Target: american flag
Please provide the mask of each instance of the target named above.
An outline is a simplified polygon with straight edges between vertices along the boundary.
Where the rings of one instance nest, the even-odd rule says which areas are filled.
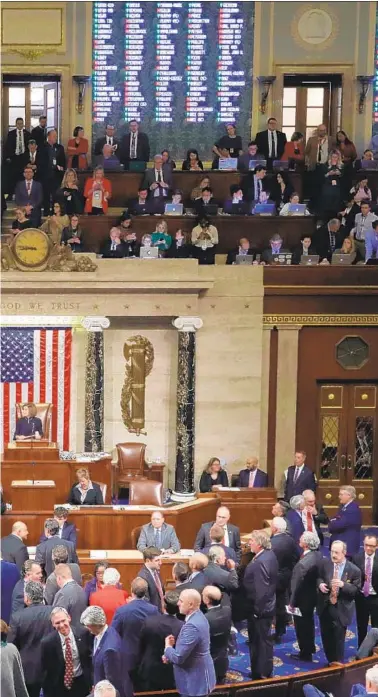
[[[1,329],[0,426],[0,452],[4,452],[4,444],[13,440],[16,422],[16,403],[28,401],[39,403],[51,402],[53,406],[52,413],[51,440],[65,450],[69,450],[69,425],[70,421],[72,332],[71,328],[50,329],[9,327]]]

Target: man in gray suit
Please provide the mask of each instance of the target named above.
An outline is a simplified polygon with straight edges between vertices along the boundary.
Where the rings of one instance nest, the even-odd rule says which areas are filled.
[[[165,523],[164,516],[160,511],[154,511],[151,516],[151,522],[143,526],[139,538],[137,545],[137,549],[142,552],[148,547],[155,547],[165,553],[172,554],[178,553],[180,551],[181,547],[175,531],[174,527]]]
[[[172,171],[169,169],[163,169],[163,162],[161,154],[157,154],[154,158],[154,168],[146,170],[143,181],[142,188],[148,189],[150,199],[159,201],[167,200],[171,188],[172,190]]]
[[[54,564],[54,568],[61,564],[67,564],[71,570],[72,578],[81,586],[82,578],[80,568],[78,564],[74,563],[68,563],[69,554],[67,548],[62,545],[57,545],[52,552],[52,560]],[[44,598],[47,605],[52,605],[56,594],[58,593],[59,589],[57,582],[55,573],[53,572],[47,577],[44,593]]]
[[[53,607],[62,607],[66,609],[70,616],[74,626],[79,626],[81,614],[87,608],[87,600],[86,595],[83,589],[72,577],[72,573],[70,567],[66,564],[59,564],[54,571],[59,589],[54,599]]]

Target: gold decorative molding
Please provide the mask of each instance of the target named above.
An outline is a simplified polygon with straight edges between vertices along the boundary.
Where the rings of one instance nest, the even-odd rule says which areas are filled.
[[[13,47],[7,49],[7,53],[17,54],[29,61],[34,62],[41,58],[43,56],[52,53],[56,53],[57,51],[56,47],[46,47],[38,46],[34,48],[17,48]]]
[[[126,363],[125,378],[121,394],[121,401],[120,403],[123,423],[130,433],[134,433],[138,435],[147,433],[143,430],[145,425],[145,400],[146,378],[151,372],[154,361],[154,350],[150,341],[145,337],[138,335],[130,337],[125,343],[123,352]]]
[[[295,42],[302,48],[308,51],[322,51],[328,48],[334,41],[339,32],[339,22],[338,18],[329,5],[323,2],[300,5],[292,20],[291,27],[291,34]]]
[[[314,314],[310,315],[266,314],[263,315],[263,326],[270,326],[300,325],[309,326],[378,326],[378,313],[373,315],[334,315]]]

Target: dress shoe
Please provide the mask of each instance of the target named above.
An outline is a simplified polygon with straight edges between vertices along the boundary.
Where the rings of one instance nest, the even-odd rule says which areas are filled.
[[[298,660],[309,662],[312,662],[312,655],[307,655],[309,656],[299,653],[292,653],[291,652],[290,657],[295,659]]]

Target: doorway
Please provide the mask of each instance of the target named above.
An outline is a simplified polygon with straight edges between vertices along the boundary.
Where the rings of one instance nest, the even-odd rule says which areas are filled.
[[[20,117],[24,119],[25,127],[29,132],[37,126],[41,115],[47,115],[47,129],[57,128],[59,135],[60,127],[60,116],[61,88],[60,77],[56,75],[8,75],[4,74],[2,82],[2,110],[3,138],[6,138],[9,131],[15,128],[15,120]]]
[[[307,75],[284,74],[283,95],[282,128],[289,141],[294,131],[302,132],[306,141],[312,136],[315,128],[322,123],[326,124],[328,133],[335,133],[341,128],[342,108],[342,74],[328,75],[329,74]]]

